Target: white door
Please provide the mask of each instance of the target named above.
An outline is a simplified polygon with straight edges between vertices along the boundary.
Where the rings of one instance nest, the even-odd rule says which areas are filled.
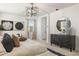
[[[47,17],[42,17],[41,20],[41,36],[42,40],[47,40]]]

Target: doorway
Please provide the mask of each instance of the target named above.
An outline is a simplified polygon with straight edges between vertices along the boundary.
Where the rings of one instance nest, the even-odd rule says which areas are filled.
[[[32,19],[28,19],[27,24],[27,29],[28,31],[27,30],[28,36],[28,38],[31,39],[36,40],[36,19],[30,18]]]

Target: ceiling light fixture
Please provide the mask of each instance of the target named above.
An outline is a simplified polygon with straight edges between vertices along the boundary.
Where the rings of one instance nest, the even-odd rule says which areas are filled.
[[[36,6],[34,3],[31,3],[29,7],[27,7],[26,12],[27,17],[37,16],[39,11],[39,8],[37,7]]]

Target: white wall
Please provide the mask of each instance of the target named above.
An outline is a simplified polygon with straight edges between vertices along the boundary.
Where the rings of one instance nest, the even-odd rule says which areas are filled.
[[[10,34],[10,35],[19,33],[23,35],[25,37],[27,37],[27,19],[26,21],[25,17],[12,14],[6,13],[1,13],[0,16],[0,23],[2,19],[3,20],[7,20],[15,22],[18,21],[24,22],[24,30],[20,31],[15,30],[9,31],[1,31],[1,32],[3,36],[5,32],[6,33]],[[14,25],[14,24],[13,23],[13,25]],[[14,27],[13,26],[13,28],[14,28]]]
[[[79,50],[79,4],[77,5],[76,5],[66,8],[60,10],[52,13],[50,15],[50,34],[57,34],[61,33],[57,30],[56,25],[57,20],[63,17],[68,17],[71,21],[72,30],[72,34],[76,35],[76,49]]]

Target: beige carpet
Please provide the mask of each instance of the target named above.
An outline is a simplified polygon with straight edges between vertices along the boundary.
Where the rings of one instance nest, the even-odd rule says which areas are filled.
[[[44,41],[40,40],[42,41],[38,41],[44,44],[49,48],[52,50],[53,50],[62,54],[68,56],[79,56],[79,51],[75,50],[75,51],[70,52],[70,50],[65,48],[60,48],[59,46],[52,44],[52,46]],[[44,53],[44,55],[48,55],[52,56],[53,55],[54,57],[54,54],[50,53],[51,52],[48,52]],[[43,55],[42,53],[41,55]]]
[[[57,55],[48,51],[47,51],[43,53],[36,56],[57,56]]]

